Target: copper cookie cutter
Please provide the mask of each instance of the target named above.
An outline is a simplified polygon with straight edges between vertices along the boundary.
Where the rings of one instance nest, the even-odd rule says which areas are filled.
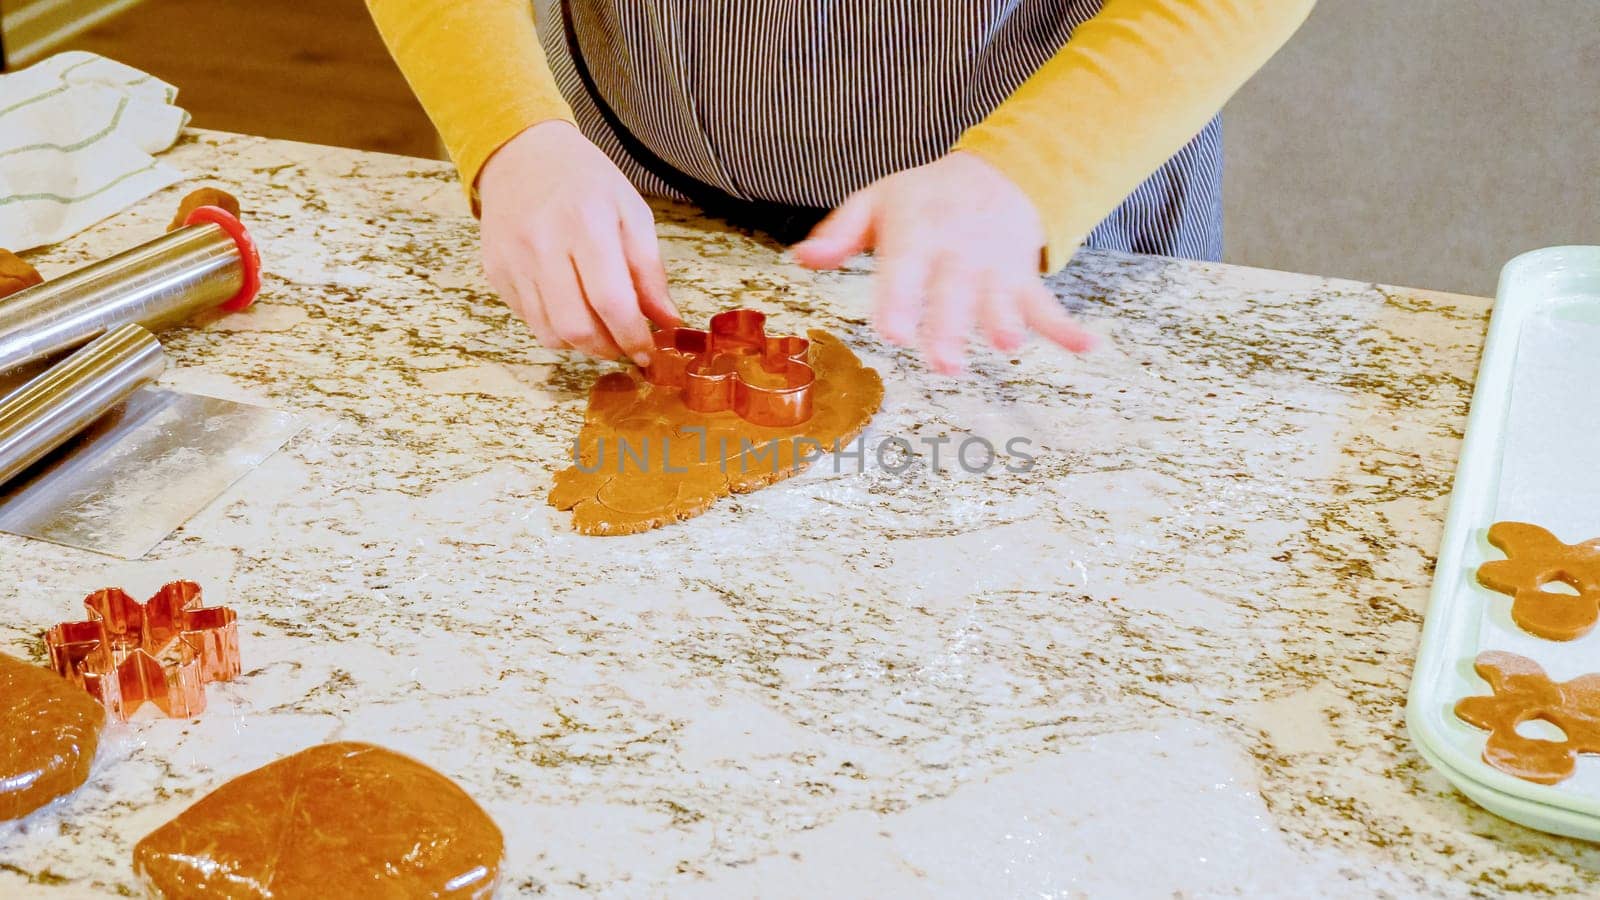
[[[753,424],[772,427],[790,427],[810,419],[815,372],[808,363],[809,340],[792,335],[768,336],[765,332],[765,313],[742,307],[712,316],[708,331],[677,327],[654,332],[655,351],[643,374],[650,384],[682,388],[684,405],[698,412],[732,411]]]
[[[88,620],[57,624],[44,635],[52,666],[58,674],[85,688],[116,720],[125,721],[145,702],[153,703],[167,716],[188,717],[201,713],[206,705],[205,683],[231,680],[241,672],[235,612],[227,607],[201,607],[201,587],[194,582],[178,581],[166,585],[143,604],[119,588],[102,589],[84,598]]]

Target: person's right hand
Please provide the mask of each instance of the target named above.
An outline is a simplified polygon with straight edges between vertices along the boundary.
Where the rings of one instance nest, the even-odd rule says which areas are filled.
[[[649,322],[665,327],[678,325],[681,317],[669,298],[651,210],[620,170],[570,123],[558,120],[531,125],[491,155],[478,177],[483,261],[489,281],[512,310],[522,318],[544,347],[576,350],[614,360],[626,354],[641,365],[648,363],[653,346]]]

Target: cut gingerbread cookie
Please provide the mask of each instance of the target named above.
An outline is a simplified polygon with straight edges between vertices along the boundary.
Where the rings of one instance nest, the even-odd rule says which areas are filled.
[[[1482,758],[1487,764],[1510,775],[1539,784],[1555,784],[1573,775],[1579,754],[1600,754],[1600,674],[1589,674],[1564,682],[1553,682],[1535,661],[1505,651],[1482,652],[1474,662],[1475,671],[1490,684],[1494,696],[1472,696],[1458,701],[1454,714],[1465,722],[1489,732]],[[1539,719],[1560,729],[1565,737],[1549,741],[1519,734],[1518,725]]]
[[[1600,620],[1600,539],[1568,545],[1540,526],[1517,522],[1499,522],[1490,527],[1487,540],[1508,558],[1484,563],[1476,574],[1481,585],[1514,598],[1510,616],[1519,627],[1535,636],[1558,641],[1570,641],[1587,634]],[[1571,593],[1548,590],[1554,584],[1565,584]]]

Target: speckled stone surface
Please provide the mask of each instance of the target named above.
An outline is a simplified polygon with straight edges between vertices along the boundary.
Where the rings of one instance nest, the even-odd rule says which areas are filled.
[[[871,333],[866,275],[804,273],[767,246],[667,209],[661,231],[676,298],[692,320],[737,303],[768,309],[777,328],[827,327],[884,374],[888,395],[866,438],[916,441],[920,457],[902,473],[830,464],[676,526],[621,539],[579,537],[543,499],[580,423],[587,384],[608,365],[541,351],[487,290],[476,260],[476,234],[448,168],[435,163],[202,132],[170,154],[194,179],[32,259],[49,276],[159,233],[181,193],[204,181],[238,193],[267,260],[266,290],[253,313],[170,335],[167,385],[304,412],[317,423],[138,564],[0,535],[0,650],[39,658],[38,631],[69,615],[86,589],[119,582],[137,594],[174,577],[200,578],[211,599],[239,610],[243,677],[211,688],[209,712],[195,722],[147,718],[109,729],[92,781],[69,799],[0,830],[0,893],[51,887],[56,896],[137,891],[129,854],[138,839],[229,778],[321,741],[367,740],[419,758],[467,788],[507,832],[506,894],[609,895],[1452,896],[1600,892],[1600,847],[1526,831],[1474,808],[1418,758],[1403,730],[1403,703],[1488,304],[1478,300],[1222,266],[1086,253],[1058,279],[1059,291],[1109,343],[1083,360],[1035,346],[1012,360],[984,355],[971,379],[942,380]],[[932,472],[924,437],[1027,438],[1037,464],[1028,472]]]

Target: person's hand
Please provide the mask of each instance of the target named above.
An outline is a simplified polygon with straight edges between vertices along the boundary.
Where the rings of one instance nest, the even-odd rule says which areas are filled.
[[[526,129],[490,156],[479,177],[483,263],[490,283],[546,348],[573,349],[612,360],[627,355],[642,365],[648,363],[653,346],[649,321],[668,328],[681,320],[669,297],[650,208],[609,158],[566,121],[547,121]]]
[[[875,288],[875,325],[887,340],[906,347],[916,341],[936,370],[950,375],[963,370],[969,340],[980,325],[992,346],[1007,352],[1019,347],[1030,330],[1076,353],[1091,349],[1094,339],[1064,311],[1039,274],[1044,232],[1036,208],[1018,186],[978,156],[956,151],[932,163],[890,175],[851,195],[792,250],[802,266],[836,269],[854,254],[873,248],[879,260]]]

